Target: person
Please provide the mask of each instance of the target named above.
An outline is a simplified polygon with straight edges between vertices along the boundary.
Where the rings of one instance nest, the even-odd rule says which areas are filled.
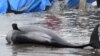
[[[100,5],[100,0],[96,0],[97,2],[97,6],[99,9]]]

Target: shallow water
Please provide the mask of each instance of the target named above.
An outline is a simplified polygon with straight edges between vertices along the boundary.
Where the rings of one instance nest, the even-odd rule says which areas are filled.
[[[24,25],[36,25],[48,28],[53,30],[59,34],[62,38],[69,42],[74,44],[78,44],[79,45],[88,43],[90,38],[89,36],[90,36],[93,29],[96,24],[99,23],[99,20],[88,18],[90,17],[80,17],[80,20],[77,16],[77,14],[73,13],[66,14],[61,16],[58,16],[57,18],[53,16],[50,16],[46,17],[47,14],[37,15],[31,13],[29,14],[21,14],[17,15],[13,14],[0,15],[0,56],[100,56],[100,52],[99,50],[89,49],[82,49],[66,48],[58,48],[46,46],[38,45],[34,44],[30,44],[16,45],[7,45],[7,43],[5,39],[6,35],[7,34],[10,29],[11,31],[11,24],[14,23],[18,23],[19,26]],[[54,19],[51,19],[52,18]]]

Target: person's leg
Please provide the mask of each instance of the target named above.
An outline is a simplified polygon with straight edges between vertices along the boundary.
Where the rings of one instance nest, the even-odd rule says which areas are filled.
[[[97,0],[97,6],[99,9],[100,5],[100,0]]]

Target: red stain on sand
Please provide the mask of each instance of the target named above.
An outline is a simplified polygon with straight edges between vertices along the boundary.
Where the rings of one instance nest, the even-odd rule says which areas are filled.
[[[60,27],[61,22],[60,18],[59,18],[55,16],[47,16],[46,21],[47,27],[54,30],[58,30]]]

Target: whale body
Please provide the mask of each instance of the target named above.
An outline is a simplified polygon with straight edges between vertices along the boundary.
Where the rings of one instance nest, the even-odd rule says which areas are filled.
[[[74,48],[82,48],[87,46],[91,46],[94,47],[94,42],[93,38],[95,38],[97,32],[97,36],[98,34],[98,29],[99,25],[95,25],[97,26],[94,28],[97,28],[93,30],[95,31],[93,31],[91,36],[90,43],[82,45],[74,45],[70,43],[69,43],[63,39],[57,34],[53,31],[49,29],[42,27],[36,26],[32,26],[30,25],[18,27],[16,23],[13,23],[12,26],[12,30],[8,32],[6,39],[9,44],[26,44],[27,43],[28,44],[33,43],[37,44],[48,45],[57,47],[61,47]],[[98,43],[97,39],[96,38],[95,44],[97,40]]]

